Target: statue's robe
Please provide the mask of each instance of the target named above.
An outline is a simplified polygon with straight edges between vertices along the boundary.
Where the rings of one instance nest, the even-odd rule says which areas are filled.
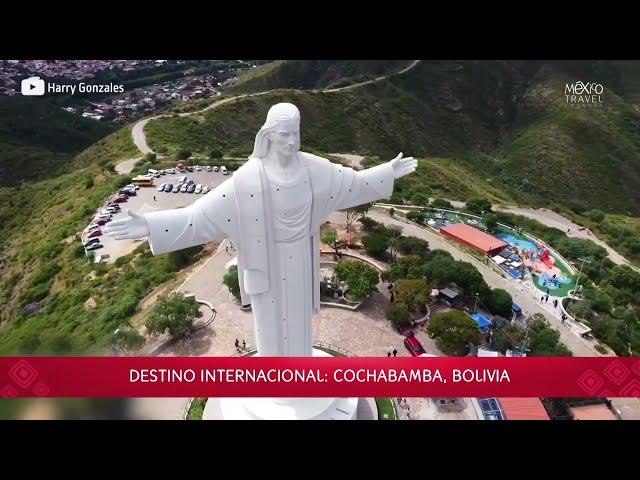
[[[278,188],[265,172],[260,158],[251,158],[230,178],[188,207],[144,214],[150,229],[149,241],[153,255],[165,253],[230,237],[238,251],[238,268],[242,304],[252,304],[258,351],[261,356],[312,356],[312,315],[320,309],[320,226],[332,212],[374,201],[392,196],[394,173],[390,162],[358,172],[309,153],[299,152],[299,161],[306,169],[302,178],[309,180],[311,206],[299,201],[299,208],[307,208],[311,217],[306,223],[307,230],[302,250],[299,234],[288,244],[285,238],[276,238],[275,217],[274,208],[281,209],[273,200]]]

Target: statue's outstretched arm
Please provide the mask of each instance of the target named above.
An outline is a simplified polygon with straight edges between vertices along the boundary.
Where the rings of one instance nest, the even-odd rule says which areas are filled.
[[[129,211],[126,219],[112,222],[104,229],[104,233],[118,240],[147,237],[153,254],[157,255],[215,241],[232,235],[231,217],[235,217],[235,209],[230,208],[233,203],[233,184],[230,180],[225,182],[199,199],[188,207],[137,214]],[[229,217],[226,224],[222,226],[222,217]]]
[[[340,210],[390,197],[393,192],[394,180],[414,172],[417,166],[417,160],[411,157],[404,158],[401,152],[397,157],[390,161],[361,171],[353,172],[350,179],[345,175],[343,179],[346,183],[342,185],[341,189],[340,196],[336,210]]]

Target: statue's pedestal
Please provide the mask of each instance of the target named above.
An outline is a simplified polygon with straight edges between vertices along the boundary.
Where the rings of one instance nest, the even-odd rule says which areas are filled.
[[[356,419],[358,404],[358,398],[209,398],[205,406],[202,420],[351,420]],[[322,350],[314,349],[312,354],[319,357],[327,357],[332,356]]]

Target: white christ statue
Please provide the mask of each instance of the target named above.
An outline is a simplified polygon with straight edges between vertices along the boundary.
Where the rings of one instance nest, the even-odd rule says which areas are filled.
[[[264,124],[256,135],[254,151],[245,164],[230,178],[188,207],[140,214],[129,212],[128,218],[108,224],[104,232],[117,239],[148,238],[152,253],[156,255],[227,238],[232,239],[237,249],[237,259],[242,305],[251,304],[258,356],[313,356],[312,316],[320,310],[319,250],[320,226],[332,212],[390,197],[395,180],[416,170],[417,161],[411,157],[403,158],[401,153],[391,161],[359,172],[311,154],[300,152],[300,115],[297,107],[286,102],[271,106]]]

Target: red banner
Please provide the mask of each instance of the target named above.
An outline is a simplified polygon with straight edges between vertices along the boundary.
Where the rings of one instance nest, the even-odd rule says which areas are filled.
[[[442,357],[417,358],[355,357],[325,358],[187,357],[0,357],[0,397],[109,397],[113,398],[142,397],[458,397],[640,397],[640,359],[609,357],[550,357],[508,358]]]

